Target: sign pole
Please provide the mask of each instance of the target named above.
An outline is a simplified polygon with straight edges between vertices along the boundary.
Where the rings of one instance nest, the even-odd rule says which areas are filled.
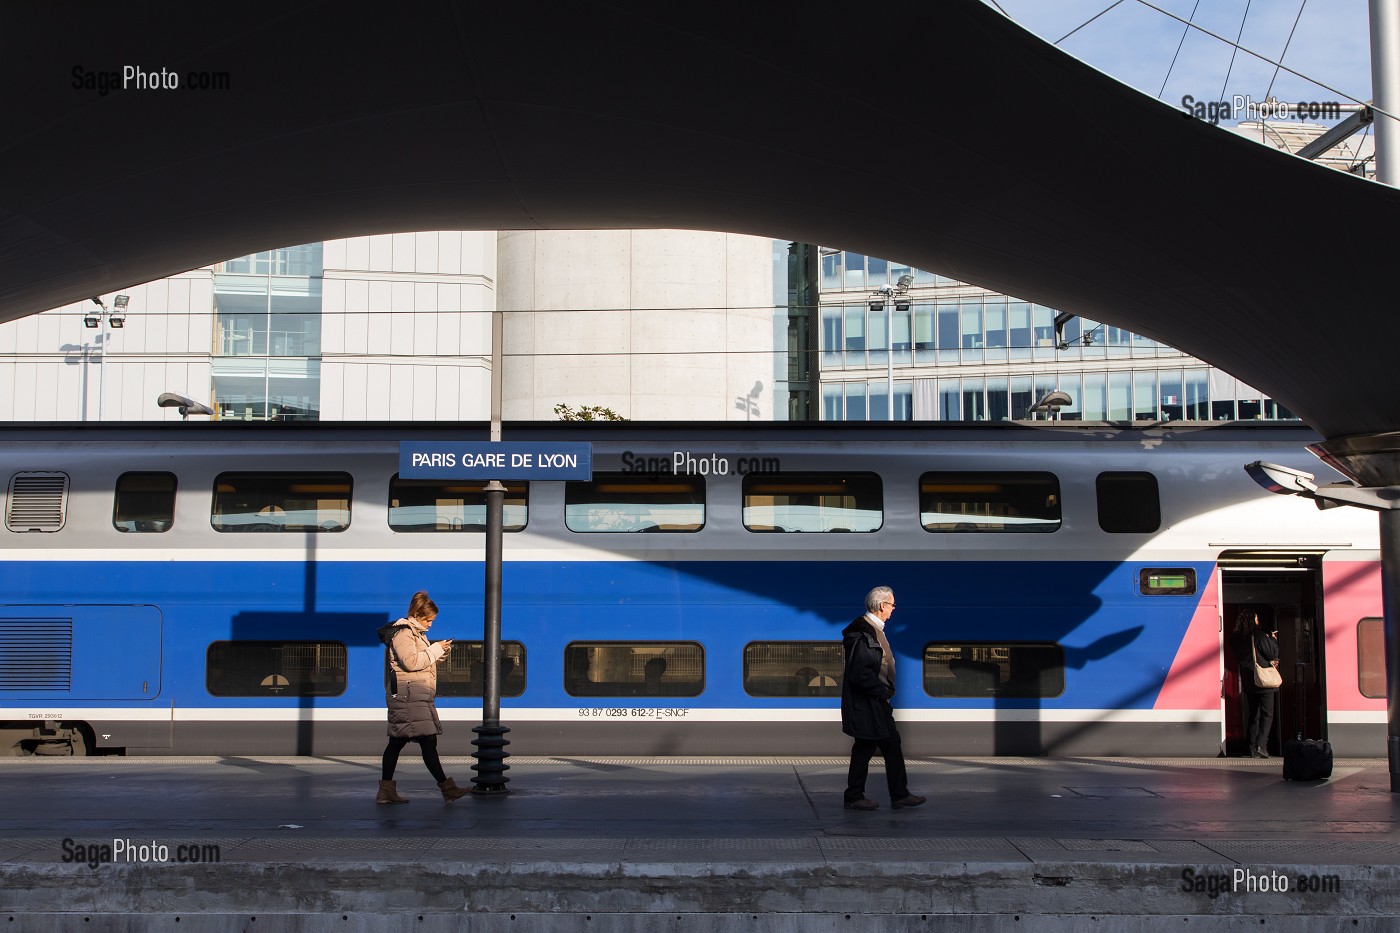
[[[499,379],[495,381],[492,440],[483,443],[433,440],[400,441],[399,477],[412,480],[486,481],[485,493],[487,513],[485,544],[484,612],[482,668],[482,724],[474,729],[474,795],[507,795],[506,735],[511,731],[500,723],[502,604],[502,571],[505,480],[544,481],[584,481],[592,478],[592,444],[577,442],[519,442],[507,444],[500,441]],[[499,346],[496,342],[496,360],[500,359]]]
[[[483,658],[483,701],[482,724],[472,730],[479,736],[471,743],[477,747],[473,792],[478,795],[503,795],[509,793],[505,747],[511,743],[504,737],[510,730],[500,724],[500,678],[504,486],[499,479],[491,479],[485,488],[487,514],[485,552]],[[503,312],[498,308],[492,311],[492,359],[490,393],[490,442],[497,445],[501,440],[503,377]]]

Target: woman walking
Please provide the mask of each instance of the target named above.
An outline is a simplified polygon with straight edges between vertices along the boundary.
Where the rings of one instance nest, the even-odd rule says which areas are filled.
[[[426,634],[438,614],[438,608],[425,591],[418,591],[411,599],[406,617],[378,629],[379,638],[386,647],[388,672],[386,685],[389,741],[383,754],[381,776],[376,804],[402,804],[411,802],[398,794],[393,777],[400,752],[411,741],[419,744],[425,765],[437,782],[445,801],[450,802],[468,793],[444,774],[437,748],[437,737],[443,730],[435,707],[437,662],[451,651],[451,639],[429,643]]]

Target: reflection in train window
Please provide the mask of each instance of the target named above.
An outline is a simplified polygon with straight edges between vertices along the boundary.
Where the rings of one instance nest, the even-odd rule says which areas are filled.
[[[206,657],[206,689],[210,695],[224,697],[328,697],[341,695],[346,689],[348,664],[346,645],[336,642],[290,641],[250,641],[215,641],[208,646]]]
[[[1113,533],[1151,533],[1157,531],[1161,523],[1160,501],[1157,480],[1153,474],[1145,472],[1103,472],[1096,479],[1098,522],[1103,531]]]
[[[651,533],[698,532],[705,523],[705,485],[702,477],[665,474],[595,473],[592,482],[567,482],[565,494],[566,525],[571,531],[586,533],[637,532]]]
[[[348,527],[350,519],[351,477],[345,473],[224,473],[216,477],[211,522],[215,530],[221,532],[339,532]]]
[[[772,642],[754,642],[745,646],[743,656],[743,686],[748,695],[760,697],[840,697],[844,660],[842,644],[836,641],[776,641]]]
[[[442,697],[479,697],[484,696],[483,641],[454,641],[450,653],[442,658],[437,664],[437,696]],[[526,658],[523,643],[516,641],[502,641],[499,660],[500,682],[500,695],[504,697],[518,697],[524,693],[526,681]]]
[[[564,656],[564,686],[569,695],[591,697],[688,697],[700,695],[704,689],[704,651],[700,644],[693,642],[574,642],[566,646]]]
[[[749,473],[743,479],[743,525],[751,532],[876,532],[884,523],[881,477],[873,473]]]
[[[118,531],[125,532],[159,533],[167,531],[172,527],[176,488],[176,476],[167,472],[129,472],[121,475],[116,482],[113,524]]]
[[[404,480],[396,474],[390,482],[388,524],[395,532],[484,532],[486,528],[485,481]],[[524,530],[528,515],[528,483],[507,483],[503,511],[503,530],[509,532]]]
[[[1030,533],[1055,532],[1061,525],[1061,503],[1057,476],[1046,472],[928,472],[920,477],[920,518],[923,529],[933,532],[974,533]]]
[[[923,658],[923,679],[925,692],[933,698],[1049,698],[1058,696],[1064,692],[1064,655],[1062,646],[1055,643],[945,643],[927,644]]]
[[[1384,643],[1384,618],[1362,618],[1357,624],[1358,680],[1359,693],[1369,698],[1386,699],[1387,695]]]

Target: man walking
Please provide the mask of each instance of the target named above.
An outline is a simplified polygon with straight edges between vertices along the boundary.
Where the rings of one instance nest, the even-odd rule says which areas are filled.
[[[864,795],[870,759],[878,749],[885,760],[887,782],[893,809],[916,807],[926,802],[926,798],[909,793],[904,756],[890,701],[895,689],[894,657],[884,631],[886,623],[895,609],[895,596],[889,587],[879,586],[867,593],[865,614],[852,621],[842,633],[845,662],[841,704],[843,731],[854,738],[844,802],[846,809],[877,810],[879,805]]]

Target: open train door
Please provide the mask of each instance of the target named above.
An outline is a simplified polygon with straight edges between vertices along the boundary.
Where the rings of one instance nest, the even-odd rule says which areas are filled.
[[[1270,755],[1281,755],[1281,741],[1300,731],[1298,697],[1299,681],[1305,694],[1304,715],[1306,722],[1301,729],[1308,738],[1326,739],[1324,638],[1322,620],[1322,551],[1227,551],[1219,558],[1222,620],[1222,696],[1224,700],[1224,754],[1247,755],[1247,698],[1242,697],[1240,661],[1236,656],[1236,625],[1241,613],[1257,612],[1263,624],[1274,623],[1279,634],[1282,686],[1277,696],[1268,748]]]

